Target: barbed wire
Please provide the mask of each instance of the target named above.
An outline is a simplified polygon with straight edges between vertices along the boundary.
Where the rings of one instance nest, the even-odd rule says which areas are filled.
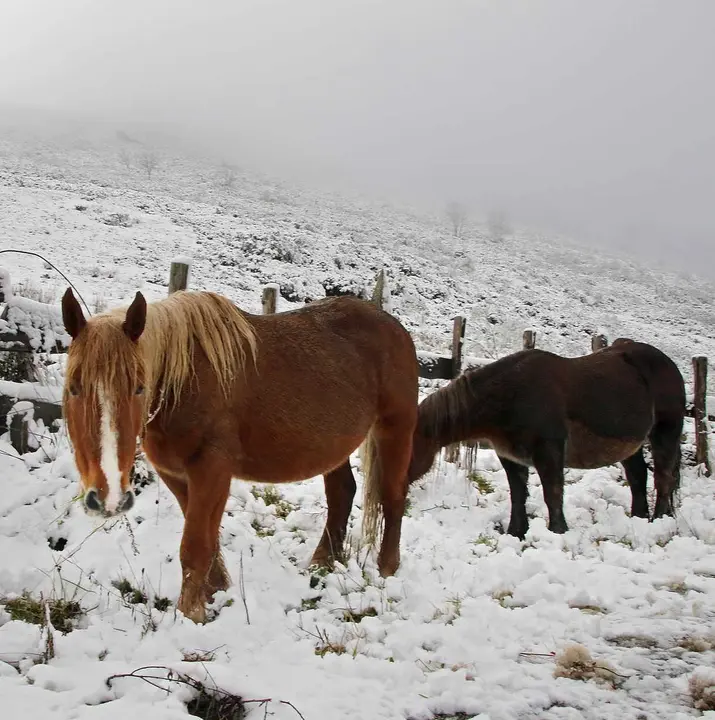
[[[21,254],[36,257],[42,260],[58,273],[67,282],[77,295],[87,311],[90,317],[92,314],[86,302],[75,286],[64,273],[45,257],[38,253],[33,251],[13,249],[5,249],[0,251],[0,254],[11,253]]]

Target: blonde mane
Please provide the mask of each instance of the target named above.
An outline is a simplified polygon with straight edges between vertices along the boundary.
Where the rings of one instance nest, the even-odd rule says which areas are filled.
[[[146,397],[146,412],[154,415],[165,405],[175,406],[187,382],[193,374],[194,354],[197,343],[204,352],[224,394],[229,395],[233,379],[244,371],[248,353],[255,363],[256,340],[253,328],[242,312],[228,299],[212,292],[187,292],[181,291],[160,301],[147,304],[146,327],[137,344],[129,341],[122,328],[127,307],[117,308],[90,319],[85,333],[72,343],[82,346],[76,356],[70,351],[66,377],[73,378],[78,367],[82,385],[91,393],[101,386],[109,388],[119,396],[130,396],[135,390],[132,384],[144,384]]]

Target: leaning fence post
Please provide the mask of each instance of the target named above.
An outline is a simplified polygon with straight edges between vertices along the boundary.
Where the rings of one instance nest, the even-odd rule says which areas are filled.
[[[263,314],[276,314],[278,289],[279,289],[278,285],[272,284],[264,286],[262,293],[262,310]]]
[[[177,258],[171,262],[168,293],[171,294],[178,291],[183,291],[187,289],[190,269],[190,261],[185,258]]]
[[[708,362],[706,356],[694,356],[692,360],[694,381],[694,412],[696,447],[696,465],[704,467],[704,474],[709,477],[712,471],[710,464],[708,441],[708,430],[706,399],[707,395],[707,376]]]
[[[536,331],[532,329],[526,329],[523,333],[523,349],[526,350],[534,349],[536,342]]]
[[[591,341],[591,347],[593,353],[608,346],[608,340],[606,336],[602,334],[597,334],[592,336]]]

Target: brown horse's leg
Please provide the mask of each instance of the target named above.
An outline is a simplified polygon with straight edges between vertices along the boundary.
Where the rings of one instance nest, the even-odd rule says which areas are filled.
[[[533,462],[541,480],[544,499],[548,509],[549,517],[548,529],[552,532],[560,534],[565,533],[568,529],[563,510],[564,474],[564,441],[541,441],[536,444],[533,454]]]
[[[217,547],[213,557],[206,585],[207,595],[211,598],[215,592],[219,590],[226,590],[230,585],[230,577],[226,568],[219,548]],[[176,498],[185,518],[187,511],[189,494],[188,493],[188,478],[172,474],[167,471],[163,470],[158,472],[162,480]]]
[[[188,504],[188,478],[172,474],[164,470],[156,470],[163,482],[175,497],[182,511],[182,513],[185,517]]]
[[[681,455],[680,440],[682,429],[682,420],[672,422],[660,422],[655,426],[650,435],[650,440],[654,466],[654,481],[656,492],[656,501],[653,515],[653,519],[674,515],[674,494],[679,485],[680,477],[680,459]]]
[[[641,448],[634,454],[622,462],[632,495],[632,506],[631,513],[632,517],[649,518],[649,511],[647,497],[647,466]]]
[[[220,523],[229,493],[231,476],[224,464],[217,457],[206,457],[201,461],[192,465],[186,470],[189,477],[189,498],[180,552],[183,576],[181,592],[177,608],[195,622],[204,622],[206,617],[205,605],[208,600],[207,586],[209,582],[209,572],[219,551],[218,544],[218,535]]]
[[[528,495],[528,467],[519,464],[500,456],[498,457],[506,473],[510,488],[511,506],[510,520],[507,533],[523,540],[528,530],[529,524],[525,506]]]
[[[344,464],[324,476],[324,482],[328,508],[327,522],[323,534],[311,560],[311,565],[331,568],[335,560],[343,561],[343,543],[356,489],[355,479],[348,459]]]
[[[408,489],[407,474],[412,452],[413,425],[394,424],[380,424],[374,429],[377,446],[376,461],[379,465],[381,495],[384,520],[384,529],[380,551],[378,557],[378,568],[382,577],[392,576],[398,569],[400,562],[400,548],[401,526],[405,508]]]

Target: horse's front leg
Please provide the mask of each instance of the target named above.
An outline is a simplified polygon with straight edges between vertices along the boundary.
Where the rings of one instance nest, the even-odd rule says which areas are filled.
[[[331,569],[335,560],[342,561],[345,553],[343,548],[347,525],[351,510],[356,489],[356,484],[350,463],[348,458],[345,463],[324,476],[324,481],[328,510],[326,525],[323,534],[311,560],[311,564]]]
[[[182,571],[182,585],[178,608],[184,615],[195,622],[204,622],[206,618],[206,604],[212,591],[218,575],[225,576],[225,570],[220,555],[218,536],[221,519],[229,495],[231,476],[227,463],[216,456],[204,456],[187,467],[188,485],[188,502],[185,515],[185,522],[180,551]]]
[[[230,583],[230,576],[226,568],[218,543],[211,564],[206,584],[206,591],[209,601],[216,591],[229,589]],[[188,484],[189,480],[187,474],[171,472],[165,469],[156,470],[164,483],[175,497],[185,519],[187,514],[188,504]]]

